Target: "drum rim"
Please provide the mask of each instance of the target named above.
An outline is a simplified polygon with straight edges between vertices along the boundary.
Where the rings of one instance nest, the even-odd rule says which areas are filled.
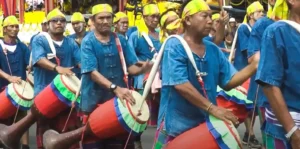
[[[63,75],[60,75],[60,79],[67,89],[71,91],[72,93],[76,94],[77,91],[72,89],[64,80],[63,77]],[[67,75],[67,77],[68,77],[68,76]]]
[[[32,97],[31,99],[24,96],[19,93],[16,88],[16,83],[14,83],[12,84],[14,91],[15,89],[15,93],[21,98],[25,100],[30,101],[34,99]],[[25,80],[24,82],[27,83]],[[23,80],[21,81],[23,82]],[[30,87],[32,87],[31,85]],[[26,85],[25,86],[26,88]]]

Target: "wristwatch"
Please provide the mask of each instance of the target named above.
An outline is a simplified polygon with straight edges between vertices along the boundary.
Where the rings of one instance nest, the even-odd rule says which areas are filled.
[[[114,84],[111,84],[110,87],[110,91],[112,92],[118,87]]]

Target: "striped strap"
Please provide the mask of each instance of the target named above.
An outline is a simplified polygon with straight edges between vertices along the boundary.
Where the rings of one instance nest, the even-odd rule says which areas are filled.
[[[113,34],[115,38],[117,48],[119,53],[120,59],[122,66],[124,74],[124,78],[123,78],[127,86],[128,87],[129,87],[128,84],[128,72],[127,70],[125,58],[123,52],[122,46],[120,41],[116,33],[113,33]]]

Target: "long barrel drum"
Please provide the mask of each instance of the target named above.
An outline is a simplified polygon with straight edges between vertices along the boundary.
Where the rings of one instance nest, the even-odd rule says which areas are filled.
[[[61,112],[72,106],[72,104],[75,100],[76,105],[78,105],[80,101],[80,97],[76,98],[76,92],[80,84],[79,79],[75,76],[70,76],[58,75],[43,91],[36,96],[33,105],[31,106],[29,114],[25,117],[16,123],[10,126],[7,126],[3,124],[0,124],[0,141],[6,148],[13,149],[19,148],[19,143],[22,136],[37,120],[42,119],[50,119],[55,117]]]

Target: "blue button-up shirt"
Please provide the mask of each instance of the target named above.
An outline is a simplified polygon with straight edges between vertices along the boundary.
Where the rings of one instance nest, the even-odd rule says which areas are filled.
[[[82,68],[82,91],[81,110],[84,112],[92,112],[96,108],[97,104],[101,104],[115,96],[112,92],[94,82],[91,77],[90,73],[93,71],[97,71],[110,81],[118,86],[126,87],[124,80],[123,81],[124,74],[119,54],[113,34],[111,34],[109,43],[102,43],[98,41],[93,33],[89,34],[83,39],[81,47],[82,53],[81,52]],[[127,43],[126,39],[122,36],[118,35],[121,43],[126,63],[127,67],[129,67],[137,62],[138,60],[134,52]]]
[[[48,42],[45,36],[39,34],[33,39],[32,46],[32,61],[34,68],[34,94],[36,95],[40,92],[49,84],[50,84],[57,74],[55,71],[52,71],[44,69],[37,65],[38,61],[43,58],[47,58],[47,54],[52,53]],[[80,50],[78,46],[73,39],[68,38],[64,38],[61,46],[57,45],[58,44],[53,43],[55,47],[56,51],[56,56],[60,59],[60,63],[62,67],[73,67],[79,64],[80,62]],[[55,58],[54,58],[50,60],[51,62],[56,64],[56,62]]]
[[[164,118],[167,134],[175,137],[188,130],[199,125],[200,123],[204,122],[207,115],[207,113],[191,103],[186,99],[176,90],[174,86],[189,82],[203,95],[203,91],[197,79],[195,70],[190,62],[182,45],[178,39],[174,38],[168,40],[165,46],[161,67],[162,75],[162,86],[159,116],[159,125]],[[203,40],[206,48],[206,52],[205,57],[201,58],[195,54],[193,54],[197,67],[201,72],[206,72],[207,76],[202,77],[204,81],[206,91],[209,99],[212,103],[216,104],[216,96],[217,84],[222,87],[226,86],[236,72],[235,68],[231,65],[224,55],[215,44],[206,40]]]
[[[24,80],[26,80],[26,67],[28,66],[29,62],[30,52],[26,45],[23,43],[18,41],[16,45],[16,50],[13,52],[7,51],[7,58],[6,60],[6,56],[4,53],[1,44],[0,47],[0,69],[6,73],[10,75],[10,71],[9,67],[10,65],[11,71],[13,76],[18,76],[22,78]],[[6,79],[0,78],[0,89],[8,85],[9,83]],[[8,58],[8,62],[7,64],[7,60]]]
[[[260,60],[256,78],[256,81],[260,84],[266,84],[274,86],[279,87],[281,91],[289,111],[300,112],[300,94],[299,90],[300,86],[300,76],[299,78],[300,70],[300,58],[299,60],[300,49],[299,45],[300,41],[300,33],[295,29],[289,25],[283,22],[275,22],[266,29],[262,39],[262,43]],[[266,122],[266,125],[264,129],[266,133],[278,137],[276,138],[285,139],[284,134],[286,133],[283,128]],[[266,107],[270,109],[270,105],[266,97],[263,99],[266,103]]]
[[[262,37],[264,32],[266,28],[274,22],[274,21],[266,17],[264,17],[258,20],[257,21],[252,28],[252,30],[249,37],[247,53],[248,53],[248,58],[255,54],[258,51],[260,51],[262,42]],[[264,96],[263,91],[262,93],[262,88],[259,88],[258,93],[257,91],[258,85],[255,81],[256,74],[255,76],[255,74],[251,77],[250,82],[249,88],[248,90],[248,94],[247,98],[250,100],[254,101],[256,97],[256,91],[257,93],[257,105],[259,106],[263,106],[262,96]]]
[[[248,44],[248,40],[250,35],[250,31],[247,26],[248,25],[242,24],[241,25],[238,29],[237,41],[236,46],[234,62],[233,64],[238,71],[239,71],[248,65],[247,52]]]
[[[137,56],[140,61],[144,61],[151,60],[156,52],[158,52],[161,46],[161,44],[159,40],[149,35],[149,37],[152,42],[155,49],[155,50],[151,52],[151,49],[149,45],[143,36],[137,30],[130,35],[128,42],[131,48],[135,51]],[[141,89],[143,89],[143,84],[144,74],[137,76],[134,77],[134,88]]]

